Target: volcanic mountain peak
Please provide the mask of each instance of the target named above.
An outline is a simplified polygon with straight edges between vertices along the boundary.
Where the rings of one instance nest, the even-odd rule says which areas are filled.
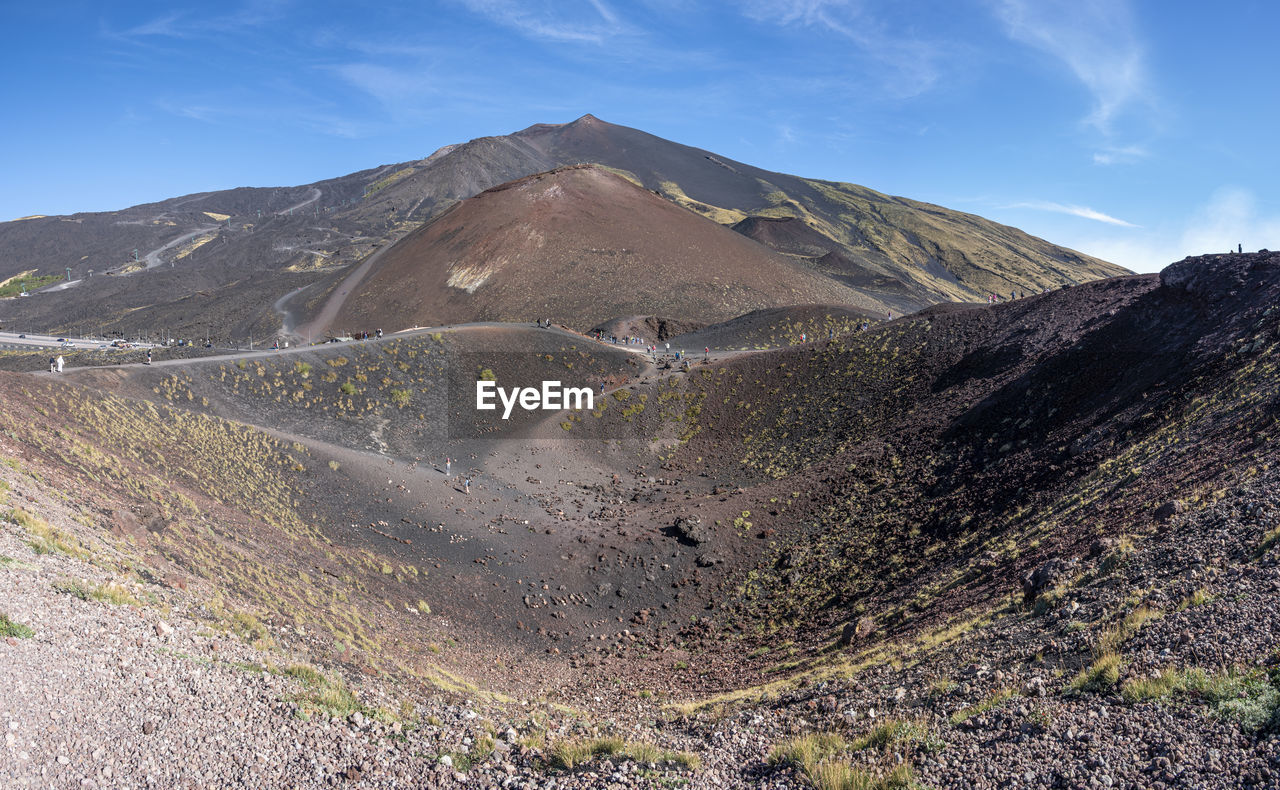
[[[704,323],[724,320],[754,309],[800,303],[856,304],[881,312],[887,308],[872,297],[838,283],[717,224],[689,212],[600,165],[574,165],[506,182],[462,203],[386,252],[352,293],[339,316],[339,327],[360,327],[376,324],[402,326],[474,320],[529,320],[541,316],[584,329],[620,316],[661,314]]]
[[[225,327],[222,341],[302,326],[322,333],[332,317],[316,310],[361,265],[464,200],[496,185],[566,165],[593,162],[699,215],[725,225],[754,224],[756,240],[794,258],[791,263],[842,288],[859,290],[850,306],[884,305],[899,314],[941,301],[978,301],[991,291],[1038,290],[1126,273],[1123,269],[977,217],[847,184],[775,173],[586,114],[568,123],[535,125],[509,135],[478,138],[439,149],[426,158],[376,168],[303,186],[202,192],[116,212],[0,223],[0,280],[21,273],[29,260],[42,262],[37,274],[51,277],[71,268],[74,287],[4,306],[0,319],[54,332],[121,331],[132,335],[163,327],[185,334],[206,331],[209,324]],[[780,293],[768,299],[721,298],[720,303],[753,309],[779,304]],[[786,302],[832,302],[838,295],[809,293]],[[704,247],[684,260],[687,267],[709,253]],[[763,230],[772,224],[790,231],[782,236]],[[663,312],[656,302],[637,314]],[[594,221],[598,213],[583,211],[580,221]],[[676,316],[678,320],[709,320],[709,316]],[[646,232],[660,236],[668,230],[657,225]],[[131,275],[126,279],[99,276],[106,272]],[[507,253],[489,248],[489,257]]]

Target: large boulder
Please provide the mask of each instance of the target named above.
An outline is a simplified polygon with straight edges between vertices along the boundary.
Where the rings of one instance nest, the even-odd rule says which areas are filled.
[[[1165,523],[1172,519],[1174,516],[1179,515],[1186,511],[1186,505],[1183,501],[1177,500],[1171,500],[1166,502],[1156,509],[1153,514],[1156,521],[1160,523]]]
[[[1077,563],[1075,559],[1052,558],[1026,575],[1023,580],[1023,590],[1026,600],[1032,600],[1045,590],[1049,589],[1069,580],[1075,571]]]
[[[848,623],[843,627],[839,641],[840,647],[845,647],[865,639],[875,632],[876,628],[875,621],[870,617],[864,616]]]
[[[676,518],[673,524],[674,533],[679,539],[696,545],[700,545],[709,542],[712,538],[712,531],[703,525],[701,519],[696,516],[681,516]]]

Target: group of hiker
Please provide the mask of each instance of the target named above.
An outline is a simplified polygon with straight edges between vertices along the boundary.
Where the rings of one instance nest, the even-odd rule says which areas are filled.
[[[1026,298],[1026,290],[1011,290],[1008,297],[1009,301]],[[989,304],[995,304],[1002,301],[1002,295],[996,292],[989,293],[987,299]],[[1045,287],[1039,293],[1048,293],[1051,288]],[[1032,295],[1036,295],[1036,291],[1032,290]]]
[[[470,476],[461,477],[461,483],[465,494],[470,495],[471,483],[472,482]],[[446,484],[451,478],[451,473],[452,459],[446,456],[444,474],[445,472]]]
[[[607,342],[614,345],[645,345],[647,350],[650,348],[641,337],[628,335],[619,337],[618,335],[611,334],[606,337],[603,331],[596,332],[596,339],[601,342]]]

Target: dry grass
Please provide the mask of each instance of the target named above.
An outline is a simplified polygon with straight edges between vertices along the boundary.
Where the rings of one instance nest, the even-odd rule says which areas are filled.
[[[1005,687],[995,691],[989,696],[975,705],[961,709],[953,713],[949,718],[950,723],[955,726],[975,716],[980,715],[997,707],[1007,700],[1020,695],[1014,687]]]
[[[850,745],[843,736],[836,733],[810,733],[787,740],[775,746],[768,755],[767,762],[771,765],[793,765],[805,771],[820,762],[849,749]]]
[[[11,638],[31,638],[34,634],[34,630],[23,624],[11,620],[7,614],[0,613],[0,637]]]
[[[617,756],[633,760],[638,763],[660,765],[674,765],[687,770],[698,770],[701,766],[701,758],[691,752],[672,752],[648,743],[627,741],[617,735],[586,740],[571,740],[557,742],[552,749],[552,766],[562,770],[571,770],[601,756]]]
[[[893,788],[909,788],[917,786],[909,763],[900,763],[886,772],[879,772],[867,767],[856,766],[842,754],[864,749],[878,749],[888,752],[925,739],[929,734],[922,723],[914,721],[889,721],[877,726],[860,738],[851,743],[837,733],[811,733],[787,740],[772,749],[767,759],[768,764],[775,767],[791,767],[800,771],[817,790],[889,790]]]
[[[1143,605],[1137,607],[1118,624],[1101,632],[1098,638],[1095,650],[1095,657],[1116,651],[1139,631],[1147,623],[1164,615],[1159,609]]]
[[[911,766],[906,763],[899,764],[884,774],[878,774],[865,768],[852,765],[849,761],[836,759],[820,763],[806,774],[817,790],[907,790],[918,787]]]
[[[290,664],[280,674],[300,680],[305,689],[304,693],[290,697],[298,706],[299,716],[306,718],[317,713],[324,714],[334,718],[344,718],[357,711],[373,714],[360,704],[356,694],[346,686],[345,682],[339,677],[328,675],[316,668],[306,664]]]
[[[29,536],[27,543],[36,554],[60,553],[84,559],[90,554],[75,538],[52,527],[42,518],[26,511],[19,507],[14,507],[5,514],[4,519],[22,526]]]
[[[1075,676],[1069,685],[1070,689],[1079,692],[1089,692],[1102,693],[1114,688],[1119,679],[1120,670],[1122,665],[1121,657],[1116,652],[1106,652],[1097,656],[1090,666],[1083,669]]]

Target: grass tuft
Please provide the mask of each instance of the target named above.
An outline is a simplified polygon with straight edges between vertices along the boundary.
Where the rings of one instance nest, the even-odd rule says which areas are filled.
[[[951,725],[958,725],[975,716],[980,715],[997,707],[1005,701],[1019,695],[1017,689],[1010,687],[1006,687],[997,690],[985,699],[974,705],[956,711],[949,718]]]
[[[315,713],[322,713],[334,718],[344,718],[357,711],[365,713],[366,709],[360,704],[356,695],[339,677],[331,677],[318,669],[309,665],[301,663],[288,665],[283,671],[284,675],[298,679],[307,690],[303,693],[290,698],[299,705],[299,710],[306,718]]]
[[[1103,693],[1114,687],[1118,682],[1122,663],[1120,655],[1114,652],[1105,652],[1098,656],[1090,666],[1080,671],[1069,685],[1070,689],[1079,692],[1086,692]]]
[[[1237,721],[1245,731],[1280,730],[1280,690],[1274,681],[1258,671],[1246,672],[1231,671],[1219,674],[1209,674],[1199,667],[1180,670],[1168,670],[1150,678],[1137,678],[1125,682],[1121,692],[1126,701],[1133,703],[1162,700],[1175,696],[1199,698],[1208,704],[1215,717]]]
[[[117,582],[108,582],[92,587],[88,587],[82,582],[70,579],[64,579],[53,583],[53,587],[56,591],[71,595],[83,601],[94,600],[114,605],[127,605],[137,607],[141,606],[141,602],[125,588]]]
[[[560,741],[552,747],[552,766],[561,770],[571,770],[601,756],[619,756],[630,759],[638,763],[648,763],[658,765],[674,765],[686,770],[698,770],[702,764],[700,756],[689,752],[672,752],[648,743],[627,741],[619,737],[611,736],[586,740]]]
[[[24,624],[16,622],[10,619],[7,614],[0,613],[0,637],[9,638],[31,638],[34,634],[34,630]]]
[[[28,512],[19,507],[14,507],[4,515],[4,519],[19,525],[29,534],[28,544],[37,555],[60,553],[80,558],[88,557],[88,553],[75,539],[50,526],[43,518]]]

